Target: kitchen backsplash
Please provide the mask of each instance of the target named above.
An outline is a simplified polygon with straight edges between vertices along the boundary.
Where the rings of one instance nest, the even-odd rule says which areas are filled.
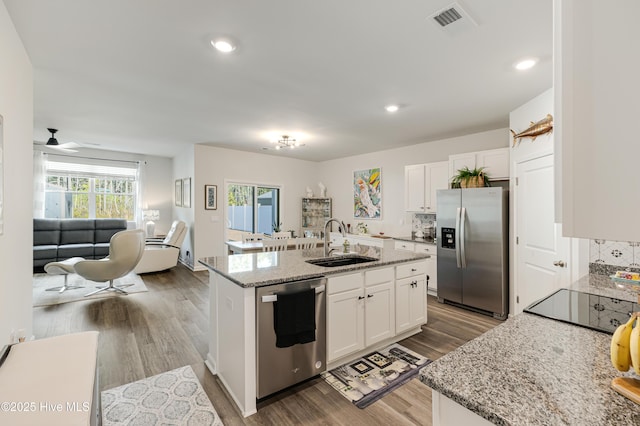
[[[424,232],[426,227],[433,227],[436,220],[436,215],[432,214],[414,213],[412,220],[412,232],[414,235],[417,231]]]
[[[595,239],[597,240],[590,240],[589,259],[590,273],[599,273],[608,275],[613,273],[617,270],[625,270],[640,271],[640,242],[630,242],[614,241]]]

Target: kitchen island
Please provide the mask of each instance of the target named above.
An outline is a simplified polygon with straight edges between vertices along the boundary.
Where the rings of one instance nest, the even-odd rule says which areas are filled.
[[[612,335],[522,312],[504,323],[437,360],[421,370],[420,379],[432,389],[433,425],[445,425],[454,424],[477,425],[492,423],[502,425],[557,425],[562,424],[589,425],[640,425],[640,406],[612,390],[609,384],[614,377],[634,377],[633,370],[623,373],[614,369],[610,361],[610,344]],[[606,276],[592,274],[584,277],[571,286],[572,290],[633,302],[639,301],[637,292],[619,288]]]
[[[319,367],[318,374],[372,350],[376,350],[421,331],[421,325],[426,323],[426,262],[428,255],[361,245],[356,245],[348,256],[368,256],[371,262],[325,268],[306,261],[325,257],[322,249],[282,251],[204,258],[199,261],[210,270],[210,329],[209,352],[205,363],[212,373],[217,375],[244,416],[248,416],[256,412],[256,378],[258,317],[256,316],[258,291],[268,286],[293,285],[302,281],[326,277],[326,333],[327,349],[326,364]]]

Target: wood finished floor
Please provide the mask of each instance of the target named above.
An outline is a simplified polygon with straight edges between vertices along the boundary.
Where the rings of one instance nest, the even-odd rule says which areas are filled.
[[[203,362],[208,351],[208,313],[209,307],[208,272],[193,272],[181,265],[169,271],[143,275],[143,280],[150,291],[123,296],[34,308],[34,335],[41,338],[89,330],[99,330],[99,371],[100,389],[104,390],[187,365],[191,365],[225,425],[431,425],[431,390],[416,378],[365,409],[359,409],[340,395],[321,379],[316,378],[259,404],[257,414],[244,419],[216,377],[207,370]],[[422,332],[400,342],[404,346],[434,360],[501,323],[489,317],[439,303],[429,295],[428,304],[428,324],[422,327]]]

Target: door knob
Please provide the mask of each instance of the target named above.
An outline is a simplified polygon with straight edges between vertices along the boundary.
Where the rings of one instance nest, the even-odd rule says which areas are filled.
[[[557,261],[553,262],[553,264],[554,266],[565,267],[566,265],[564,261],[560,260],[561,261]]]

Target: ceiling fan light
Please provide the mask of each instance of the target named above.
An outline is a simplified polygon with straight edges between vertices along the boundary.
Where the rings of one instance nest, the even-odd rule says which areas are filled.
[[[55,133],[59,130],[52,128],[47,128],[47,129],[51,134],[51,136],[47,142],[46,145],[52,146],[56,146],[60,144],[59,143],[55,137]]]
[[[385,105],[385,110],[390,113],[397,112],[399,108],[398,105],[387,105],[386,107]]]

